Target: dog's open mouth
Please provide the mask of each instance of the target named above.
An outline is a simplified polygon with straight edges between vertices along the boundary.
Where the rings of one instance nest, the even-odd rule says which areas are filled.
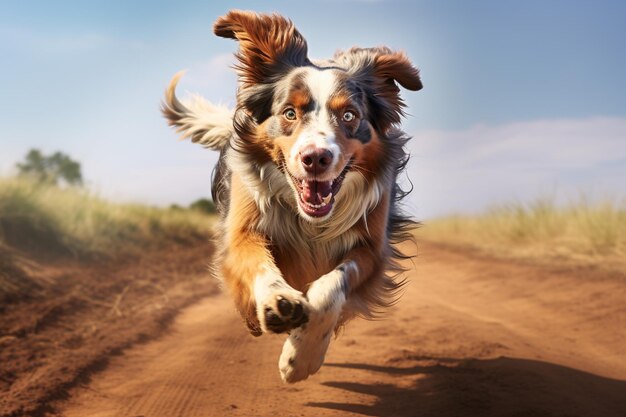
[[[339,191],[345,177],[351,164],[347,164],[341,174],[333,180],[327,181],[321,181],[305,179],[298,179],[290,173],[293,182],[297,188],[298,202],[302,210],[308,215],[312,217],[323,217],[329,214],[332,209],[336,196]]]

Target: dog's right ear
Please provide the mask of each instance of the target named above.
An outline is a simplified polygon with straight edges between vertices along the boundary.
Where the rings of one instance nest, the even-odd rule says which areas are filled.
[[[404,114],[403,109],[405,105],[400,95],[399,85],[409,90],[417,91],[423,88],[418,69],[414,67],[403,52],[395,52],[386,47],[362,48],[355,47],[344,52],[340,51],[335,54],[334,59],[338,65],[344,68],[360,85],[366,95],[371,114],[370,121],[377,130],[384,132],[394,125],[400,123],[401,118]]]
[[[217,36],[239,40],[240,47],[237,56],[239,63],[236,67],[241,81],[244,88],[258,83],[268,83],[273,81],[291,68],[306,65],[310,63],[307,57],[307,45],[305,39],[296,29],[291,21],[277,14],[267,15],[249,11],[233,10],[227,14],[217,19],[214,25],[214,32]]]

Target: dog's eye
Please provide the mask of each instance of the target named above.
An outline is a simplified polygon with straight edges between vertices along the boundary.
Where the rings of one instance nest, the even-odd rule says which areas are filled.
[[[351,111],[345,111],[342,117],[343,121],[348,122],[349,122],[353,121],[356,117],[356,115]]]
[[[283,114],[286,119],[291,121],[296,120],[297,116],[297,115],[294,109],[288,108],[290,109],[285,110]]]

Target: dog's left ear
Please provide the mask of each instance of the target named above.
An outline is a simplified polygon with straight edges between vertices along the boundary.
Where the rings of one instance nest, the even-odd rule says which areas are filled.
[[[307,44],[304,38],[297,30],[291,21],[277,14],[259,14],[251,11],[233,10],[217,19],[214,25],[214,32],[217,36],[239,40],[240,47],[237,56],[239,62],[238,68],[240,79],[244,88],[258,83],[267,84],[282,76],[284,72],[294,67],[307,65],[311,62],[307,59]]]
[[[273,98],[273,84],[294,68],[311,64],[307,56],[307,44],[304,38],[296,29],[291,21],[277,14],[260,14],[249,11],[233,10],[218,19],[214,24],[214,33],[219,36],[239,40],[239,50],[236,56],[239,62],[236,66],[240,83],[240,87],[238,91],[238,103],[258,124],[271,115],[271,106]]]
[[[400,119],[404,114],[403,110],[405,106],[400,94],[399,85],[411,91],[417,91],[423,88],[418,69],[414,67],[403,52],[395,52],[385,47],[375,48],[353,48],[345,52],[338,52],[333,59],[348,71],[365,93],[370,113],[370,121],[377,130],[384,133],[393,125],[400,123]]]

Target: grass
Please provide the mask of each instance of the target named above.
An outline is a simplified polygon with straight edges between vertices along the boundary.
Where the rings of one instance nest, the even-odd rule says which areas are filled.
[[[500,256],[529,258],[548,261],[569,261],[588,264],[607,264],[625,270],[626,264],[626,204],[613,201],[601,203],[592,203],[582,197],[579,201],[563,206],[559,206],[549,199],[540,199],[528,204],[519,203],[495,207],[480,215],[470,216],[455,215],[426,222],[425,226],[418,231],[420,237],[433,241],[464,247],[469,247]]]
[[[126,254],[174,242],[182,242],[209,237],[215,219],[199,211],[183,209],[165,209],[136,204],[118,204],[107,201],[82,188],[62,188],[41,184],[21,178],[0,178],[0,245],[38,253],[65,254],[80,258],[104,258]]]

